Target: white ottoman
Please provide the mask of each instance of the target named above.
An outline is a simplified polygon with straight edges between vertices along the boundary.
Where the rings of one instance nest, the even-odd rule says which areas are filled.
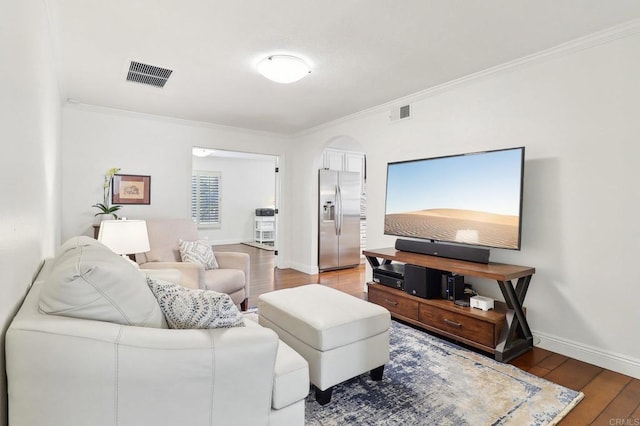
[[[384,366],[389,360],[389,338],[390,314],[388,310],[382,307],[347,294],[318,284],[309,284],[300,287],[280,290],[260,295],[258,301],[259,323],[275,331],[281,339],[306,359],[309,364],[310,381],[316,388],[316,399],[322,406],[330,401],[333,386],[346,380],[369,371],[373,380],[382,380]]]

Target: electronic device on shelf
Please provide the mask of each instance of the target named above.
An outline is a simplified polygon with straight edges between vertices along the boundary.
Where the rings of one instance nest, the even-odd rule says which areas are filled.
[[[451,300],[453,301],[465,299],[465,289],[464,276],[456,274],[450,273],[446,273],[442,275],[441,286],[441,298]]]
[[[406,293],[426,299],[436,299],[441,297],[441,291],[440,287],[443,273],[443,271],[416,265],[407,264],[405,267],[405,274],[404,289]]]
[[[386,263],[373,268],[373,281],[377,283],[397,289],[404,290],[405,265],[402,263]]]
[[[275,209],[271,208],[258,208],[256,209],[255,210],[255,216],[274,216],[275,214]]]
[[[487,297],[477,295],[470,298],[469,302],[471,307],[483,310],[484,311],[488,311],[494,309],[494,299]]]
[[[522,196],[525,147],[505,149],[388,163],[384,234],[413,238],[408,240],[398,238],[395,249],[436,256],[485,263],[489,263],[489,248],[499,248],[517,250],[521,249],[521,228]]]

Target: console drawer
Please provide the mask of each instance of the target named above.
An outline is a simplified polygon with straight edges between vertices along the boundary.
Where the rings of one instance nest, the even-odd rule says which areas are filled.
[[[496,340],[495,325],[490,322],[484,321],[480,319],[432,306],[421,304],[419,310],[419,321],[425,324],[457,336],[459,336],[492,348],[496,346]]]
[[[392,313],[411,319],[418,320],[418,301],[409,299],[405,293],[397,294],[399,290],[389,289],[380,284],[370,284],[368,287],[368,301],[379,305],[386,308]]]

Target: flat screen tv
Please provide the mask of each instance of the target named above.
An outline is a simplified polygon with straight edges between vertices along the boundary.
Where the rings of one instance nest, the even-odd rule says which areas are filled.
[[[521,246],[521,223],[524,162],[524,147],[514,148],[389,163],[387,169],[386,200],[384,234],[428,240],[435,242],[446,242],[485,247],[519,250]]]

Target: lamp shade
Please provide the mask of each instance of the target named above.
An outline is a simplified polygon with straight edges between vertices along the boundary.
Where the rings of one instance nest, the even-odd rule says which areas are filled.
[[[98,240],[117,254],[123,255],[148,252],[150,248],[147,230],[146,221],[142,220],[106,220],[101,222],[98,238]]]
[[[270,80],[280,83],[291,83],[299,80],[311,72],[310,67],[301,59],[297,57],[288,55],[272,55],[261,60],[257,65],[258,72]]]

